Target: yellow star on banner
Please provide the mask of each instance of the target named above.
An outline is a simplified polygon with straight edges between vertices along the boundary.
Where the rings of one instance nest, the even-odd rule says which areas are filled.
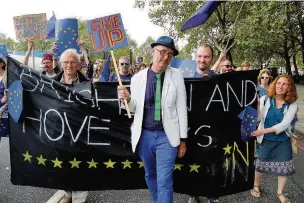
[[[69,162],[72,166],[70,167],[72,168],[76,167],[79,168],[79,164],[83,161],[77,161],[75,157],[74,156],[74,160],[73,161],[69,161]]]
[[[231,154],[230,149],[231,151],[232,146],[229,146],[228,142],[227,145],[225,148],[223,148],[225,151],[224,156],[226,153]]]
[[[110,158],[108,162],[104,162],[104,163],[107,167],[105,168],[114,168],[114,164],[117,162],[112,162]]]
[[[181,167],[185,165],[181,164],[175,164],[174,166],[174,170],[177,169],[181,171]]]
[[[86,162],[89,164],[89,168],[93,168],[91,167],[97,168],[97,166],[98,162],[95,162],[93,158],[90,162]]]
[[[67,48],[69,47],[65,45],[65,48]]]
[[[24,158],[25,156],[24,161],[28,161],[31,162],[31,159],[32,157],[28,152],[27,150],[25,154],[23,154]]]
[[[124,161],[126,162],[120,162],[124,165],[123,169],[127,168],[127,167],[131,168],[131,164],[134,163],[129,161],[129,160]]]
[[[198,173],[198,168],[200,168],[200,165],[196,165],[195,162],[193,165],[189,165],[190,167],[190,172],[194,171]]]
[[[72,28],[69,27],[66,29],[70,30]]]
[[[144,167],[144,165],[142,161],[136,163],[140,164],[139,165],[139,169],[140,168]]]
[[[41,157],[36,157],[38,161],[38,165],[40,165],[40,164],[45,166],[45,161],[48,159],[44,159],[42,155],[39,156]]]
[[[61,164],[62,164],[63,161],[59,161],[57,157],[56,158],[55,160],[51,160],[54,164],[54,168],[57,167],[62,168]]]
[[[68,31],[64,30],[64,34],[65,33]]]

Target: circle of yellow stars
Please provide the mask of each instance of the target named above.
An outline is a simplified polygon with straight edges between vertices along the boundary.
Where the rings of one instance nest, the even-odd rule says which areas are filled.
[[[77,34],[75,30],[76,29],[73,29],[69,27],[66,29],[62,29],[64,28],[60,27],[56,34],[56,41],[58,41],[60,45],[64,46],[65,49],[71,48],[71,46],[72,42],[77,40],[78,39]],[[68,32],[72,32],[72,36],[70,40],[69,40],[65,43],[63,40],[58,38],[59,32],[63,32],[64,34],[68,34]]]

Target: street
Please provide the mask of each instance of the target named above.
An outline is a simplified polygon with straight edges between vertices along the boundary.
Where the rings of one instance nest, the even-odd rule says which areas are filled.
[[[0,203],[45,203],[52,197],[57,190],[22,186],[15,186],[11,184],[10,179],[9,138],[2,138],[0,146],[0,177],[1,181],[0,190]],[[89,192],[87,203],[150,203],[150,196],[148,190],[126,190],[122,191],[118,190],[111,190],[107,191],[95,191]],[[276,195],[277,186],[277,181],[275,177],[271,176],[264,176],[261,187],[262,189],[262,193],[260,198],[256,198],[251,196],[249,191],[222,197],[220,199],[221,202],[226,203],[263,203],[267,202],[269,203],[278,202]],[[294,156],[296,167],[296,174],[289,179],[285,188],[285,193],[288,193],[288,198],[294,203],[304,203],[304,151],[299,148],[298,154]],[[297,86],[300,98],[299,98],[298,102],[300,109],[298,114],[300,118],[298,122],[303,122],[304,118],[304,86]],[[189,196],[180,194],[174,194],[174,202],[179,203],[187,203]],[[201,202],[203,203],[208,202],[206,198],[201,197]]]

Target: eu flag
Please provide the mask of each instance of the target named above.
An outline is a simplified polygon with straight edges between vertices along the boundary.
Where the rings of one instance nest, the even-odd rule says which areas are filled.
[[[80,50],[78,46],[77,47],[78,31],[78,20],[76,19],[62,19],[56,21],[55,32],[56,30],[56,44],[58,48],[55,52],[56,55],[59,56],[67,49],[72,48],[76,49],[78,52],[79,54],[80,52]]]
[[[196,62],[193,60],[184,60],[177,58],[174,57],[172,60],[171,65],[171,67],[180,69],[182,74],[184,78],[193,78],[196,71]]]
[[[184,24],[181,29],[181,31],[192,28],[205,23],[212,14],[222,2],[221,1],[207,0],[204,5],[191,16]]]
[[[257,124],[257,113],[256,109],[253,108],[249,106],[245,108],[238,116],[242,121],[241,126],[241,137],[244,142],[246,142],[248,141],[250,137],[252,132],[256,130]]]
[[[98,81],[101,82],[107,82],[109,81],[110,71],[110,57],[111,55],[109,54],[105,63],[103,69],[101,73]]]
[[[47,39],[54,38],[55,38],[55,29],[56,19],[57,21],[55,14],[53,14],[53,16],[48,20],[47,29]]]
[[[17,80],[13,82],[8,89],[8,111],[10,115],[17,124],[21,116],[23,109],[23,88],[21,83],[20,80]]]
[[[0,45],[0,57],[6,59],[6,57],[8,54],[7,50],[6,45]]]

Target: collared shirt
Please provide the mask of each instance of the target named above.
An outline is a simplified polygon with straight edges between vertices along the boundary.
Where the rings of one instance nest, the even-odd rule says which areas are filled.
[[[271,98],[269,98],[270,100],[270,107],[267,114],[264,125],[264,128],[269,128],[281,122],[282,122],[284,115],[284,110],[288,104],[284,103],[281,108],[277,109],[275,99]],[[278,134],[274,133],[271,133],[265,134],[264,139],[274,141],[283,141],[289,139],[289,137],[286,133],[285,131]]]
[[[212,77],[217,75],[218,74],[213,71],[209,71],[208,73],[208,77]],[[194,75],[194,78],[203,78],[203,76],[199,73],[196,71]]]
[[[76,73],[76,78],[72,81],[72,85],[76,85],[76,84],[80,83],[78,75],[78,73]],[[64,74],[62,74],[62,76],[60,80],[60,83],[66,84],[64,78]]]
[[[130,82],[133,75],[131,74],[127,74],[129,75],[120,75],[121,81],[124,82]],[[109,81],[110,82],[117,82],[118,80],[116,72],[115,72],[110,76]]]
[[[160,121],[156,121],[154,120],[155,102],[156,88],[157,82],[156,73],[155,73],[151,70],[150,66],[147,73],[147,79],[145,97],[144,113],[143,120],[143,128],[151,130],[162,130],[163,128],[162,119],[162,115]],[[165,73],[164,71],[162,74],[161,72],[161,92],[162,94],[162,89]]]

